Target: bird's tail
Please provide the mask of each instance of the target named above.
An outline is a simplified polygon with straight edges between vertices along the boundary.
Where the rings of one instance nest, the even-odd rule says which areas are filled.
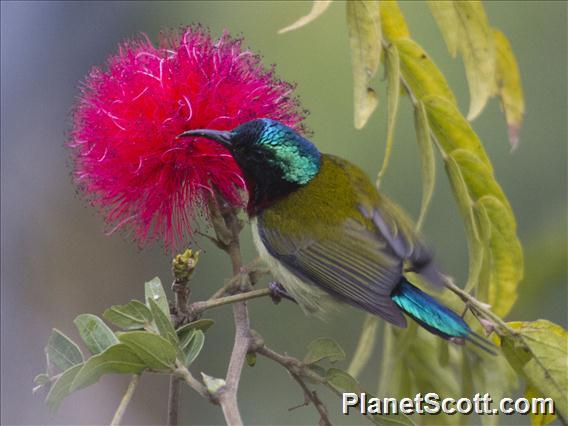
[[[429,295],[407,281],[404,277],[391,294],[392,300],[409,316],[424,328],[432,333],[455,343],[462,344],[468,341],[489,353],[495,355],[494,346],[485,339],[474,332],[461,317]]]

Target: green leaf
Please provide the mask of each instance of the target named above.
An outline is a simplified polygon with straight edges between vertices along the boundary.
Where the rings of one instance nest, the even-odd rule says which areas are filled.
[[[327,382],[331,385],[338,391],[343,393],[350,392],[355,393],[359,393],[363,390],[356,379],[346,372],[342,370],[335,368],[331,368],[327,371],[326,378]]]
[[[453,1],[437,1],[429,0],[428,5],[435,20],[442,33],[446,44],[451,56],[454,58],[457,54],[459,44],[460,28],[460,22]]]
[[[119,342],[115,335],[99,317],[91,314],[81,314],[75,318],[74,322],[84,342],[92,354],[97,354],[103,351],[110,346]]]
[[[421,157],[422,191],[422,198],[419,217],[416,226],[417,231],[421,230],[427,213],[434,190],[436,174],[436,167],[433,149],[433,144],[430,138],[430,131],[427,114],[424,106],[421,101],[417,101],[414,111],[414,119],[416,135]]]
[[[155,301],[151,299],[147,302],[149,303],[151,312],[160,335],[168,340],[177,351],[177,356],[180,361],[184,360],[185,356],[180,346],[178,336],[171,322],[169,314],[167,316],[163,313],[158,305]]]
[[[346,12],[351,51],[354,94],[354,122],[355,128],[360,129],[364,127],[368,119],[379,103],[377,93],[370,87],[370,82],[378,70],[381,54],[381,32],[379,10],[379,2],[375,0],[353,0],[346,3]]]
[[[164,337],[169,338],[168,336],[173,336],[174,342],[178,341],[176,332],[172,324],[170,315],[163,312],[158,304],[153,299],[149,299],[148,302],[150,309],[150,311],[153,317],[157,328],[160,334]]]
[[[497,92],[501,100],[501,104],[504,111],[508,128],[509,141],[513,150],[517,147],[519,140],[518,134],[524,118],[525,106],[524,98],[519,69],[516,60],[509,42],[505,35],[497,29],[493,29],[493,35],[496,48],[496,86]]]
[[[345,359],[345,353],[336,341],[330,338],[317,338],[308,345],[308,349],[304,361],[305,364],[313,364],[327,358],[332,363]]]
[[[409,38],[410,34],[405,20],[399,7],[397,2],[393,0],[394,1],[380,1],[379,5],[382,34],[391,41],[404,38]]]
[[[372,354],[375,344],[378,326],[378,317],[375,315],[367,314],[364,321],[358,343],[354,354],[350,364],[347,370],[348,374],[355,378],[358,377],[367,364]]]
[[[183,350],[186,356],[185,359],[185,366],[189,367],[197,357],[201,351],[203,347],[205,338],[204,333],[200,330],[195,330],[185,346],[183,346]]]
[[[162,337],[152,333],[143,331],[122,332],[117,338],[123,343],[136,355],[142,360],[146,367],[158,371],[170,371],[175,368],[176,348],[170,342]]]
[[[312,9],[307,15],[303,16],[296,21],[292,24],[286,27],[279,30],[278,33],[280,34],[298,29],[308,24],[316,19],[327,10],[327,9],[331,4],[331,0],[314,0],[312,4]]]
[[[151,323],[153,319],[150,311],[146,305],[137,300],[133,300],[124,305],[114,305],[104,311],[103,316],[106,320],[116,325],[117,326],[127,330],[138,329],[143,328]]]
[[[44,373],[41,373],[37,375],[36,376],[33,381],[34,381],[35,384],[39,386],[43,386],[49,383],[50,382],[50,378],[48,374]]]
[[[83,356],[77,344],[57,329],[53,329],[48,341],[45,351],[48,361],[48,368],[52,365],[56,367],[61,371],[65,371],[77,364],[83,362]]]
[[[464,63],[470,94],[470,105],[467,119],[472,120],[478,116],[495,90],[495,80],[496,60],[495,47],[492,30],[488,22],[482,3],[478,1],[453,1],[460,24],[459,49]]]
[[[77,374],[83,368],[83,363],[79,363],[68,369],[60,375],[56,381],[55,381],[46,397],[45,401],[51,411],[56,412],[63,399],[71,393],[70,387]]]
[[[547,320],[539,320],[532,322],[510,322],[506,324],[517,332],[511,335],[501,336],[501,345],[503,353],[513,368],[525,378],[532,387],[539,393],[554,400],[556,412],[564,423],[568,420],[568,367],[568,332],[561,327]]]
[[[35,385],[32,390],[32,394],[36,393],[45,386],[49,384],[50,384],[51,380],[48,374],[44,373],[43,373],[36,375],[36,376],[33,381]]]
[[[215,378],[204,373],[201,373],[203,380],[204,383],[209,393],[213,395],[217,393],[220,389],[226,385],[225,379]]]
[[[86,387],[95,383],[105,374],[111,373],[130,374],[137,374],[143,371],[147,367],[153,368],[147,365],[144,360],[135,353],[128,345],[120,343],[109,347],[104,351],[88,359],[76,374],[70,386],[69,391],[72,392]],[[139,332],[130,332],[134,334]]]
[[[211,319],[201,319],[189,323],[184,325],[176,330],[178,336],[181,340],[183,336],[187,333],[192,330],[200,330],[205,332],[216,322]]]
[[[148,303],[157,328],[161,336],[166,338],[174,345],[179,342],[176,332],[172,323],[170,315],[163,312],[158,304],[149,298]]]
[[[456,99],[447,82],[447,80],[422,47],[414,41],[409,39],[399,39],[393,41],[399,51],[401,73],[406,83],[409,87],[413,95],[419,100],[423,100],[427,97],[432,96],[438,96],[446,100],[456,106]]]
[[[156,302],[160,309],[165,315],[169,315],[170,313],[168,300],[160,279],[157,276],[150,281],[145,283],[145,300],[148,305],[149,298]]]
[[[382,166],[377,176],[376,183],[377,190],[380,186],[381,180],[386,172],[392,151],[394,139],[394,131],[396,123],[396,119],[398,110],[400,91],[400,61],[398,51],[395,45],[391,44],[386,50],[387,91],[388,112],[387,117],[387,134],[385,152]]]

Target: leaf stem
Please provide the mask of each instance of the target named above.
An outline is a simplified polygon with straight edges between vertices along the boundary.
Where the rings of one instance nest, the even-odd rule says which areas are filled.
[[[137,375],[133,375],[125,393],[122,398],[120,403],[114,415],[110,425],[113,426],[119,425],[121,421],[125,411],[128,405],[139,382],[139,375],[135,374]]]

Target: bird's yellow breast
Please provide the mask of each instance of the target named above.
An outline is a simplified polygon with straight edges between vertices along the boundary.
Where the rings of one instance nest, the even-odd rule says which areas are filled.
[[[359,210],[359,206],[370,208],[377,205],[379,201],[379,195],[369,179],[361,169],[349,162],[334,156],[323,154],[321,167],[317,175],[308,183],[275,203],[261,213],[264,227],[275,228],[286,235],[310,234],[319,237],[333,237],[332,232],[348,218],[352,218],[364,223],[369,223]]]

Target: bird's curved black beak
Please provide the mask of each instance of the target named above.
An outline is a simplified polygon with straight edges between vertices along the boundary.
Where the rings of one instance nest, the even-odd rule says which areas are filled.
[[[196,129],[184,132],[178,135],[177,138],[187,137],[194,136],[198,136],[210,139],[220,143],[227,148],[231,148],[231,139],[232,133],[229,131],[224,131],[208,129]]]

